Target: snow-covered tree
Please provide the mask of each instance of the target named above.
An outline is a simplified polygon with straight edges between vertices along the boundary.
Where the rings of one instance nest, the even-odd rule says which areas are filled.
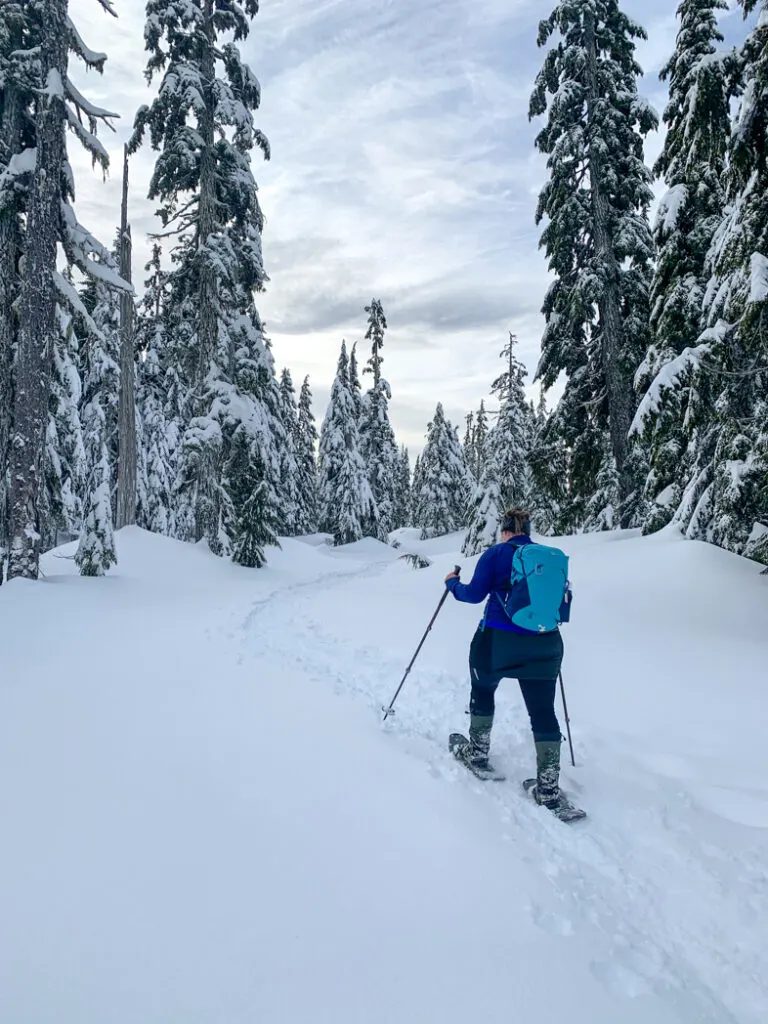
[[[318,435],[312,410],[312,394],[308,377],[305,377],[300,393],[298,407],[296,437],[297,489],[299,500],[297,520],[297,528],[300,534],[312,533],[317,529],[319,516],[316,450]]]
[[[365,310],[369,315],[365,339],[371,342],[371,355],[363,372],[372,375],[373,382],[365,397],[360,428],[361,453],[365,462],[370,486],[377,509],[377,520],[369,524],[372,534],[385,541],[389,533],[394,527],[397,500],[396,495],[399,455],[393,431],[389,420],[388,403],[391,398],[391,390],[381,371],[383,360],[382,352],[387,321],[380,301],[374,298]]]
[[[462,551],[466,556],[472,556],[480,553],[499,540],[500,519],[506,507],[503,500],[499,483],[499,472],[495,462],[493,451],[489,451],[488,456],[483,461],[483,473],[475,488],[470,506],[467,533],[463,542]],[[493,443],[493,430],[490,439],[485,442],[490,447]]]
[[[0,6],[0,586],[3,582],[5,554],[9,540],[9,507],[10,493],[9,462],[13,404],[12,368],[18,325],[16,306],[20,287],[19,268],[24,236],[24,216],[27,206],[27,188],[33,164],[35,140],[33,116],[35,87],[39,84],[35,61],[28,56],[39,43],[38,20],[26,4],[8,2]]]
[[[167,279],[161,264],[161,247],[155,242],[150,260],[145,268],[149,275],[145,280],[145,290],[139,310],[136,331],[137,346],[143,357],[138,364],[137,383],[138,422],[141,439],[139,448],[137,523],[145,529],[162,534],[173,535],[173,490],[178,468],[177,456],[181,433],[181,385],[179,369],[169,357]]]
[[[298,413],[292,377],[289,368],[283,368],[280,378],[280,413],[286,442],[280,446],[280,532],[287,536],[294,536],[302,532],[299,523],[299,510],[301,502],[297,456]]]
[[[725,0],[683,0],[678,9],[679,26],[676,49],[660,75],[669,82],[670,95],[663,119],[667,127],[664,148],[653,170],[664,179],[669,189],[660,204],[655,227],[658,257],[651,295],[651,345],[637,375],[637,388],[643,393],[656,378],[656,399],[643,420],[643,437],[649,449],[650,469],[644,488],[649,510],[643,527],[649,533],[669,523],[679,506],[691,466],[686,413],[689,403],[690,365],[683,376],[670,373],[669,386],[663,385],[663,371],[697,340],[705,325],[703,302],[708,276],[706,259],[724,207],[723,179],[730,128],[729,103],[733,56],[716,50],[723,38],[717,27],[717,12],[728,9]]]
[[[540,196],[536,222],[547,220],[541,238],[554,279],[543,305],[546,325],[537,375],[548,389],[565,373],[565,390],[559,413],[548,422],[549,440],[573,463],[582,454],[572,441],[580,437],[593,441],[605,435],[610,439],[610,450],[600,442],[596,451],[608,452],[617,469],[618,494],[609,496],[608,504],[621,506],[618,518],[626,526],[635,516],[639,482],[634,477],[629,432],[635,410],[634,375],[648,347],[649,291],[654,244],[646,214],[652,198],[650,173],[643,161],[643,136],[657,125],[656,113],[637,95],[638,66],[634,56],[635,40],[645,38],[645,31],[622,13],[616,0],[560,0],[551,15],[540,23],[538,45],[550,45],[531,98],[530,117],[548,114],[547,123],[536,138],[537,148],[548,156],[549,179]],[[572,528],[597,489],[597,477],[605,467],[587,452],[586,464],[568,466],[568,502]]]
[[[174,501],[173,530],[179,536],[206,540],[218,554],[231,551],[243,513],[241,479],[265,481],[259,503],[251,503],[250,516],[265,507],[264,535],[268,535],[273,521],[279,521],[280,447],[286,436],[280,419],[280,396],[272,356],[252,296],[266,281],[261,249],[263,220],[249,158],[256,147],[269,157],[268,141],[254,125],[253,114],[260,104],[260,85],[241,55],[237,44],[247,39],[258,0],[148,0],[145,36],[149,57],[146,77],[162,76],[155,101],[138,112],[131,146],[135,151],[147,135],[158,154],[150,187],[167,235],[176,239],[171,255],[175,266],[168,276],[167,363],[180,369],[178,407],[168,419],[180,418],[181,454]],[[246,472],[242,464],[245,453],[255,461]]]
[[[467,467],[475,480],[477,480],[477,475],[475,451],[475,435],[474,412],[469,412],[465,418],[465,431],[462,443],[462,449]]]
[[[114,115],[89,103],[67,77],[70,51],[89,68],[102,71],[106,57],[87,48],[69,19],[67,0],[30,0],[22,6],[30,47],[13,58],[32,90],[29,146],[17,152],[5,171],[3,191],[23,180],[26,188],[26,205],[23,270],[17,302],[18,332],[15,368],[11,482],[11,540],[8,575],[37,578],[43,529],[40,506],[55,350],[59,328],[57,301],[77,310],[82,306],[74,288],[57,269],[57,250],[60,243],[68,262],[86,275],[122,286],[118,276],[108,268],[108,252],[77,220],[73,209],[74,177],[66,152],[65,129],[69,128],[97,163],[106,169],[108,157],[96,134],[99,122],[108,122]],[[111,0],[96,0],[104,11],[114,15]]]
[[[376,507],[368,481],[365,464],[361,455],[354,397],[350,384],[348,359],[346,345],[342,342],[336,375],[332,387],[329,405],[321,428],[319,447],[319,477],[320,529],[333,535],[335,544],[351,543],[362,538],[364,524],[376,517]]]
[[[418,477],[414,476],[413,502],[415,525],[421,528],[423,539],[438,536],[459,530],[465,525],[472,482],[471,474],[467,468],[456,428],[446,419],[442,404],[438,403],[435,414],[428,427],[426,443],[419,460]]]
[[[403,444],[400,448],[395,488],[395,505],[393,521],[393,529],[398,529],[410,525],[411,513],[411,480],[410,459],[408,449]]]
[[[483,446],[482,463],[492,460],[491,472],[495,474],[503,508],[526,507],[530,499],[532,482],[528,457],[533,443],[533,424],[524,389],[524,381],[527,371],[514,355],[517,338],[510,332],[508,342],[500,353],[506,364],[505,369],[493,382],[491,389],[500,402],[498,417]]]
[[[81,419],[82,385],[80,370],[81,363],[80,342],[74,328],[73,318],[58,308],[57,315],[58,329],[54,348],[44,466],[44,489],[41,498],[41,543],[44,550],[59,544],[62,533],[68,541],[78,534],[83,520],[83,497],[86,491],[87,463]]]

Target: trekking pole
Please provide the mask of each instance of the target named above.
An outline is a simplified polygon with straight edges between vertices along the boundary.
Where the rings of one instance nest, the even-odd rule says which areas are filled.
[[[568,742],[569,744],[572,766],[576,766],[574,754],[570,727],[570,723],[564,687],[562,672],[560,670],[559,675],[559,679],[566,724]]]
[[[425,642],[442,607],[445,602],[450,591],[446,588],[421,640],[390,703],[387,708],[382,706],[382,711],[384,716],[383,721],[386,721],[389,715],[394,713],[394,705],[403,686],[421,649]],[[456,565],[453,570],[458,577],[461,570],[460,566]]]

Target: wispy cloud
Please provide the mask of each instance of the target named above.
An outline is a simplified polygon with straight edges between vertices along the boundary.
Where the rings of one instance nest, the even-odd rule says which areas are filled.
[[[520,355],[533,372],[543,325],[539,312],[548,281],[534,220],[536,197],[546,172],[532,145],[537,127],[527,122],[528,96],[542,57],[536,46],[536,23],[550,5],[539,0],[366,0],[264,0],[245,51],[263,86],[263,104],[257,120],[272,142],[273,160],[255,168],[266,219],[264,253],[271,284],[259,300],[279,364],[290,365],[296,378],[311,374],[321,416],[342,338],[361,339],[365,326],[363,307],[373,295],[382,299],[389,322],[384,367],[393,389],[392,420],[401,439],[417,448],[438,399],[457,420],[484,397],[500,366],[498,355],[510,328],[520,336]],[[137,107],[148,95],[143,79],[143,5],[136,0],[119,3],[120,22],[103,17],[93,0],[71,0],[72,11],[85,36],[110,54],[103,81],[87,76],[91,94],[120,110],[124,120],[109,147],[114,155],[114,178],[103,187],[78,157],[81,217],[108,237],[118,216],[120,151]],[[657,71],[674,46],[675,22],[670,0],[630,0],[624,8],[650,31],[639,58],[649,73],[641,89],[658,106],[664,103]],[[140,237],[153,227],[152,206],[144,199],[152,163],[151,151],[143,150],[132,162],[137,268],[148,252]]]

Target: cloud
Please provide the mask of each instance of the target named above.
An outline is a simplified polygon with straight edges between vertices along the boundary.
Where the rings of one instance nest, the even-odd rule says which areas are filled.
[[[256,120],[271,140],[272,161],[254,166],[266,219],[264,254],[270,281],[259,301],[279,365],[290,365],[297,381],[310,373],[321,421],[342,336],[353,342],[365,333],[364,307],[374,295],[383,301],[390,325],[385,344],[385,371],[393,387],[392,418],[399,438],[417,449],[438,400],[457,422],[485,396],[500,367],[498,355],[510,329],[518,333],[520,356],[534,372],[543,324],[539,311],[549,279],[534,220],[537,195],[547,172],[533,145],[538,126],[528,122],[528,97],[543,56],[536,46],[537,23],[555,0],[369,0],[264,0],[244,51],[262,84],[263,100]],[[71,0],[72,13],[84,36],[110,54],[103,80],[89,74],[83,83],[89,94],[124,115],[116,136],[107,140],[114,162],[113,178],[104,186],[80,157],[75,158],[81,219],[110,239],[119,214],[121,148],[130,131],[135,109],[150,96],[143,78],[143,5],[136,0],[119,4],[120,22],[104,17],[94,0]],[[625,0],[624,9],[648,28],[651,37],[639,57],[649,73],[641,87],[658,106],[663,104],[663,88],[654,76],[674,45],[675,25],[668,0]],[[154,159],[146,147],[131,162],[137,280],[150,249],[143,235],[157,226],[145,197]]]

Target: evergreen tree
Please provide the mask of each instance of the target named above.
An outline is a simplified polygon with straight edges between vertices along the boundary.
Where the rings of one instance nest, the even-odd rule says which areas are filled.
[[[418,469],[418,480],[414,479],[414,505],[415,525],[421,528],[423,540],[457,531],[465,524],[471,485],[471,476],[465,462],[457,431],[445,417],[442,404],[438,403],[435,414],[428,427],[426,444],[420,457]]]
[[[465,418],[465,431],[462,443],[462,448],[466,465],[475,480],[477,481],[477,469],[475,449],[475,436],[474,413],[470,411]]]
[[[86,490],[87,476],[87,462],[81,422],[82,387],[80,372],[80,343],[74,328],[73,318],[59,309],[57,317],[57,333],[53,356],[53,364],[44,465],[44,489],[41,498],[41,545],[44,550],[59,544],[62,533],[69,540],[79,533],[83,518],[83,496]]]
[[[398,529],[408,526],[410,521],[411,489],[411,479],[410,460],[408,450],[405,446],[401,445],[398,456],[395,484],[395,501],[393,521],[393,529]]]
[[[299,510],[301,502],[299,487],[297,455],[298,413],[293,382],[289,368],[284,368],[281,373],[280,382],[281,417],[286,443],[280,447],[280,532],[287,536],[295,536],[302,532],[299,526]]]
[[[697,451],[695,474],[684,495],[679,516],[691,534],[768,563],[768,549],[764,527],[768,522],[768,307],[768,1],[739,0],[746,14],[759,9],[759,21],[749,34],[742,50],[743,94],[732,128],[726,172],[726,207],[708,258],[713,273],[705,292],[704,307],[709,328],[701,337],[691,389],[696,398],[688,417],[696,426],[692,442]],[[714,409],[716,421],[712,424],[709,409]]]
[[[320,530],[332,534],[336,544],[350,543],[362,538],[364,523],[376,520],[376,507],[359,447],[359,438],[354,397],[350,384],[348,358],[343,341],[328,408],[320,432],[319,463]]]
[[[363,406],[360,433],[361,452],[367,468],[369,482],[377,510],[377,519],[369,524],[371,534],[384,541],[394,527],[397,499],[398,450],[389,420],[388,403],[391,398],[391,390],[381,371],[383,360],[382,351],[387,323],[380,300],[373,299],[370,305],[364,308],[369,315],[366,337],[371,343],[371,355],[363,372],[372,375],[373,383],[366,395],[366,400]]]
[[[20,285],[19,266],[23,246],[25,215],[35,142],[33,114],[34,90],[38,83],[35,64],[24,56],[39,44],[37,19],[27,5],[9,1],[0,7],[0,586],[3,582],[5,554],[9,540],[10,520],[10,491],[9,462],[13,404],[12,369],[18,331],[17,306]]]
[[[146,78],[162,75],[156,100],[138,112],[131,147],[136,151],[147,133],[158,154],[149,197],[157,201],[166,234],[176,239],[171,258],[176,266],[168,276],[167,365],[179,367],[178,410],[169,410],[169,423],[178,417],[182,451],[176,484],[173,529],[178,536],[207,540],[213,552],[230,552],[242,513],[232,495],[242,493],[242,480],[264,480],[263,500],[269,501],[262,533],[268,535],[273,521],[280,520],[280,450],[286,439],[280,416],[280,396],[271,353],[252,296],[266,281],[261,252],[262,217],[249,157],[255,147],[269,157],[268,141],[254,126],[253,113],[260,104],[260,85],[241,57],[237,44],[247,39],[258,0],[188,0],[183,5],[165,0],[148,0],[145,39],[150,54]],[[241,463],[245,452],[255,463],[246,471]],[[247,432],[247,445],[239,436]],[[231,450],[237,437],[237,453]]]
[[[143,356],[139,363],[137,377],[137,405],[141,441],[139,449],[137,523],[147,530],[166,535],[173,535],[173,492],[178,466],[177,456],[181,433],[181,384],[178,369],[169,357],[167,294],[167,280],[161,265],[161,247],[155,242],[150,260],[145,267],[149,275],[145,282],[145,290],[139,310],[136,332],[137,347]]]
[[[266,563],[265,547],[279,545],[277,533],[279,524],[275,514],[275,506],[267,480],[266,468],[260,461],[261,455],[255,442],[246,429],[239,425],[232,440],[226,474],[228,484],[227,495],[232,504],[233,535],[232,552],[233,561],[245,567],[260,568]]]
[[[723,38],[717,27],[717,12],[728,9],[725,0],[683,0],[678,10],[680,24],[675,51],[661,73],[662,80],[669,80],[670,96],[664,115],[667,131],[664,148],[653,170],[665,179],[669,191],[661,202],[654,230],[659,254],[651,294],[651,344],[637,376],[637,387],[643,392],[689,347],[694,345],[705,326],[703,303],[708,275],[706,259],[725,204],[722,183],[730,128],[729,99],[732,56],[716,51]],[[640,416],[644,439],[650,450],[650,470],[644,487],[649,511],[643,526],[646,533],[667,525],[680,505],[686,480],[694,470],[691,466],[686,414],[690,401],[691,366],[682,376],[671,374],[669,385],[657,386],[652,406]]]
[[[75,177],[66,157],[65,126],[71,130],[96,162],[106,169],[108,157],[96,134],[99,124],[115,116],[89,103],[71,83],[67,75],[70,50],[90,68],[102,71],[106,57],[87,48],[68,18],[67,0],[31,0],[23,5],[26,38],[34,45],[10,58],[19,65],[17,80],[25,80],[34,98],[29,113],[29,131],[34,133],[34,148],[17,152],[10,176],[27,175],[25,206],[25,237],[17,252],[25,257],[17,302],[18,326],[14,396],[11,480],[11,544],[8,575],[37,578],[42,538],[46,529],[40,506],[54,362],[58,331],[57,301],[78,311],[81,304],[75,289],[57,270],[57,247],[60,242],[68,263],[76,266],[86,276],[109,281],[120,288],[126,285],[105,265],[109,255],[101,244],[77,222],[72,204]],[[114,14],[110,0],[96,0],[105,11]],[[18,136],[11,133],[12,145],[18,146]]]
[[[507,364],[503,373],[496,378],[492,385],[491,392],[498,397],[500,405],[498,417],[483,446],[482,460],[491,459],[492,463],[491,471],[495,474],[503,508],[526,507],[531,495],[531,476],[528,457],[532,444],[532,424],[524,389],[525,367],[515,358],[514,349],[518,339],[510,332],[508,342],[500,354]]]
[[[468,528],[461,551],[469,557],[480,553],[499,540],[500,520],[506,507],[503,500],[499,484],[500,472],[494,457],[497,453],[492,448],[483,460],[483,472],[481,478],[475,488],[470,507]],[[492,430],[491,437],[485,442],[490,449],[494,443]]]
[[[297,528],[300,534],[308,534],[317,531],[319,515],[317,466],[315,453],[318,435],[312,410],[312,395],[308,377],[305,377],[300,393],[298,407],[296,440],[297,488],[299,499],[297,522]]]
[[[601,438],[610,438],[610,461],[615,465],[618,493],[605,494],[606,507],[621,504],[620,522],[626,526],[635,517],[638,488],[628,434],[635,410],[634,375],[648,346],[648,307],[653,241],[646,216],[651,199],[650,174],[643,161],[643,136],[657,125],[656,115],[637,95],[637,79],[641,71],[634,58],[635,41],[646,33],[620,11],[617,0],[561,0],[539,27],[538,45],[545,46],[558,34],[548,52],[531,98],[530,117],[548,114],[547,123],[536,139],[537,148],[548,156],[549,179],[540,196],[536,222],[548,221],[540,239],[555,279],[543,304],[546,324],[537,376],[548,389],[565,372],[565,393],[557,416],[548,421],[549,443],[567,459],[568,526],[577,526],[585,505],[611,473],[602,457],[598,462],[590,453],[608,451]],[[585,454],[584,465],[575,462]]]
[[[482,399],[475,418],[473,453],[474,457],[474,474],[479,483],[485,470],[485,461],[488,454],[488,447],[487,442],[489,433],[488,418],[484,400]]]
[[[362,428],[366,398],[363,394],[360,379],[356,352],[357,346],[356,341],[352,346],[349,358],[349,377],[350,389],[352,393],[356,415],[356,421],[358,425],[358,431]]]

